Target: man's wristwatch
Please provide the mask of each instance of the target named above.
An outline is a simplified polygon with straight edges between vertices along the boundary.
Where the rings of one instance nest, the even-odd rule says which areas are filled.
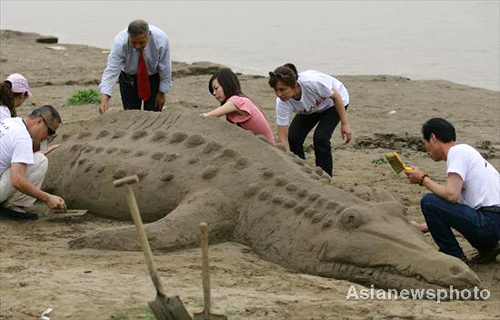
[[[419,183],[420,186],[423,186],[423,182],[426,177],[428,178],[429,177],[428,174],[424,174],[421,179]]]

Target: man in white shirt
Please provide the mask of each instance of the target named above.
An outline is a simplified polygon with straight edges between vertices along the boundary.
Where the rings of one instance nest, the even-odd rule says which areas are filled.
[[[165,94],[171,89],[171,59],[169,38],[162,30],[142,20],[134,20],[129,25],[127,29],[123,30],[115,37],[113,46],[108,57],[107,66],[103,73],[101,83],[99,87],[101,94],[101,105],[99,109],[100,114],[106,114],[108,110],[108,102],[112,95],[112,87],[119,80],[122,102],[125,110],[140,109],[144,100],[144,110],[151,111],[161,111],[165,103]]]
[[[457,257],[466,262],[467,260],[453,233],[452,228],[461,233],[478,252],[478,255],[472,258],[472,262],[481,263],[493,261],[500,252],[500,176],[498,171],[473,148],[466,144],[457,144],[455,130],[452,124],[441,118],[433,118],[424,123],[422,127],[423,140],[427,152],[434,161],[447,161],[447,173],[446,182],[443,186],[432,180],[427,174],[415,167],[413,171],[405,172],[411,183],[418,184],[432,191],[421,199],[421,208],[427,224],[415,225],[423,232],[428,230],[437,244],[441,252]]]
[[[61,197],[47,193],[40,189],[48,167],[48,160],[42,152],[33,153],[33,146],[54,135],[62,121],[58,112],[53,106],[46,105],[35,110],[24,119],[19,117],[3,119],[0,123],[0,210],[15,218],[28,219],[36,218],[38,215],[25,212],[24,208],[32,205],[36,199],[43,201],[51,209],[61,209],[65,207],[64,201]]]

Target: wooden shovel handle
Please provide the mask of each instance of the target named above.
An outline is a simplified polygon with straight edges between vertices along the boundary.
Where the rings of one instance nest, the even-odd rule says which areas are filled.
[[[209,265],[208,248],[208,227],[207,223],[203,222],[199,224],[200,230],[202,254],[202,281],[203,285],[204,305],[204,311],[207,316],[210,312],[211,308],[210,283]]]
[[[126,199],[131,212],[131,215],[134,222],[137,236],[139,242],[142,250],[144,254],[147,265],[149,269],[150,275],[157,291],[161,295],[165,296],[165,293],[159,277],[157,271],[153,258],[151,250],[144,228],[141,217],[135,197],[131,185],[127,184],[122,185],[125,189]]]

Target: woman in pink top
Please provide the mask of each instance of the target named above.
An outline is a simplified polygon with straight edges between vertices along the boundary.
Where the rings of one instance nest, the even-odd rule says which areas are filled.
[[[221,106],[207,113],[203,113],[202,116],[207,117],[212,116],[219,117],[225,114],[227,120],[232,123],[243,128],[243,129],[252,131],[256,135],[264,135],[273,146],[275,142],[270,126],[265,117],[261,109],[249,98],[242,93],[239,81],[236,75],[229,69],[222,69],[213,75],[209,81],[209,92],[220,102]]]

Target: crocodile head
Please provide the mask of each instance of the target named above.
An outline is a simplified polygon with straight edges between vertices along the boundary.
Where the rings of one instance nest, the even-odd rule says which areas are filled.
[[[422,233],[410,225],[404,217],[401,207],[392,201],[383,203],[361,204],[345,208],[338,215],[333,225],[333,230],[327,233],[318,233],[314,241],[322,244],[318,252],[319,260],[315,273],[324,276],[346,279],[367,285],[390,289],[417,288],[431,288],[448,287],[452,285],[456,288],[470,288],[479,284],[479,280],[476,274],[460,259],[438,252],[431,242],[425,239]]]

